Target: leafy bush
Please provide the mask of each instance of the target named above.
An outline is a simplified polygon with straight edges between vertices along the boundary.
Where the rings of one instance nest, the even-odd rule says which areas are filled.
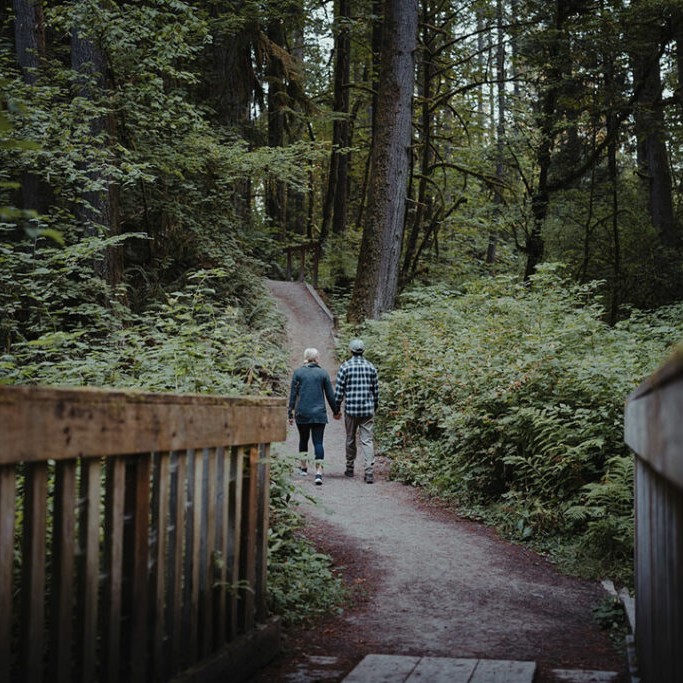
[[[328,614],[339,607],[346,595],[341,578],[332,572],[330,556],[315,552],[302,534],[304,520],[294,504],[296,489],[289,475],[294,464],[291,459],[279,455],[271,461],[271,525],[269,531],[269,570],[268,595],[270,608],[274,613],[283,615],[286,623],[299,623],[319,615]]]
[[[382,447],[392,458],[392,474],[404,482],[421,485],[494,522],[509,536],[547,544],[578,536],[582,553],[602,560],[601,571],[620,571],[631,556],[632,473],[622,465],[631,458],[623,440],[623,408],[626,395],[660,363],[669,346],[681,338],[683,331],[681,306],[652,315],[639,314],[612,329],[603,322],[603,311],[596,296],[598,284],[578,285],[564,282],[559,265],[543,267],[529,288],[510,277],[474,281],[458,292],[439,287],[416,290],[404,297],[402,309],[367,327],[373,358],[380,368],[383,409],[379,418]],[[603,552],[605,537],[610,536],[609,552]]]
[[[3,319],[3,335],[6,352],[0,359],[0,383],[114,386],[149,390],[233,395],[281,393],[287,365],[281,337],[282,323],[254,276],[242,288],[232,289],[244,274],[223,269],[199,270],[187,273],[179,288],[165,295],[137,315],[120,305],[107,307],[97,302],[104,285],[87,269],[92,256],[83,243],[80,249],[41,248],[39,257],[24,251],[16,252],[9,243],[0,248],[0,294],[4,310],[22,312],[19,317],[32,322],[26,329],[15,315]],[[294,504],[287,462],[274,458],[271,485],[271,523],[269,531],[269,600],[272,607],[288,624],[330,611],[344,599],[341,582],[330,570],[330,558],[317,552],[299,532],[303,522]],[[52,279],[52,287],[47,288],[49,274],[60,274]],[[24,336],[27,328],[35,331],[31,337]]]

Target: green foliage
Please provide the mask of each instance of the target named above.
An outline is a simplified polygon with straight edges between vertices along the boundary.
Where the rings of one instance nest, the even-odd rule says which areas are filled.
[[[582,556],[599,558],[603,571],[621,571],[632,555],[632,477],[628,451],[623,441],[623,408],[626,395],[661,362],[669,347],[683,336],[682,311],[680,305],[654,315],[639,314],[611,329],[602,320],[603,312],[595,293],[600,284],[576,285],[565,281],[558,266],[543,267],[529,288],[507,277],[473,281],[459,292],[440,287],[416,290],[403,297],[403,309],[366,326],[373,361],[379,364],[383,393],[380,431],[384,450],[391,456],[394,476],[450,499],[497,524],[506,535],[548,547],[552,541],[579,537]]]
[[[593,617],[597,624],[604,630],[609,631],[609,634],[616,648],[622,648],[625,638],[629,632],[628,620],[623,605],[618,597],[610,596],[605,598],[593,608]]]
[[[10,101],[3,94],[8,88],[8,80],[0,77],[0,150],[9,150],[15,154],[19,151],[29,149],[35,149],[36,145],[26,141],[18,140],[12,137],[13,128],[9,114]],[[35,212],[30,210],[22,210],[8,204],[4,205],[1,203],[7,201],[5,197],[7,192],[18,189],[20,185],[5,174],[0,173],[0,221],[14,221],[24,218],[35,218]]]
[[[603,629],[619,629],[625,631],[626,621],[626,616],[622,605],[618,598],[614,597],[608,597],[593,609],[593,614],[596,621]]]
[[[634,459],[629,456],[615,456],[606,463],[605,471],[600,480],[586,485],[577,498],[577,503],[566,510],[566,518],[585,530],[582,537],[575,543],[570,545],[570,551],[566,553],[565,562],[579,572],[581,567],[598,567],[606,565],[617,568],[612,576],[629,583],[632,578],[630,568],[633,550],[634,517],[633,494],[633,473]],[[624,568],[621,572],[617,571],[620,567]]]
[[[7,383],[36,383],[130,387],[148,390],[235,395],[241,393],[271,393],[277,390],[287,367],[278,345],[281,340],[271,331],[272,316],[262,312],[262,320],[245,321],[245,312],[227,301],[227,286],[234,274],[225,269],[189,272],[183,287],[167,294],[138,315],[127,311],[88,268],[93,251],[102,247],[102,240],[93,239],[62,249],[44,245],[33,255],[5,243],[0,251],[0,262],[6,275],[0,276],[0,295],[4,310],[22,315],[4,317],[2,329],[6,352],[0,363],[0,381]]]
[[[287,623],[301,622],[316,616],[327,614],[338,608],[347,595],[340,577],[332,570],[330,557],[316,552],[302,534],[303,518],[296,508],[294,502],[297,491],[290,474],[294,465],[293,460],[279,455],[271,461],[271,525],[269,531],[269,573],[268,592],[269,606],[273,612],[284,616]]]

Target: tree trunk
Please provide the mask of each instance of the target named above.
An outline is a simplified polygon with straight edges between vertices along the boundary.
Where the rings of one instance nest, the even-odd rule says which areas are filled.
[[[505,91],[506,81],[504,18],[503,0],[496,0],[496,14],[497,34],[496,61],[497,115],[496,138],[496,177],[498,184],[494,190],[494,204],[496,208],[493,219],[498,220],[503,204],[502,190],[505,178],[505,169],[504,160],[506,130],[505,126],[506,110],[506,95]],[[490,265],[496,262],[498,236],[496,228],[490,230],[485,262]]]
[[[558,113],[557,103],[563,81],[564,64],[562,60],[567,51],[563,44],[566,39],[563,25],[562,0],[556,0],[554,4],[552,25],[554,37],[548,48],[548,85],[542,97],[539,115],[539,127],[541,138],[537,152],[538,176],[537,185],[531,197],[532,221],[532,228],[526,239],[524,247],[526,258],[524,281],[528,282],[543,258],[545,249],[543,229],[547,215],[549,199],[549,176],[553,148],[556,134],[555,130]]]
[[[267,109],[268,113],[268,146],[273,147],[281,147],[284,143],[285,119],[285,110],[287,103],[287,95],[284,78],[284,70],[281,59],[271,50],[267,71],[268,87]],[[278,178],[272,177],[267,181],[265,207],[267,216],[273,228],[278,229],[282,238],[286,238],[286,185]],[[268,25],[268,38],[276,46],[283,48],[284,44],[284,32],[281,18],[273,18]]]
[[[359,322],[367,318],[375,319],[393,308],[397,291],[401,251],[405,220],[405,208],[410,162],[411,124],[411,108],[415,75],[414,71],[418,12],[417,0],[386,0],[384,7],[384,19],[379,89],[377,104],[375,138],[373,149],[366,225],[364,229],[354,288],[348,314],[349,321]]]
[[[420,102],[419,125],[418,129],[420,166],[415,210],[406,242],[400,281],[404,284],[412,278],[417,268],[418,241],[421,233],[430,222],[432,207],[432,199],[428,189],[430,179],[433,156],[432,144],[432,127],[434,120],[432,113],[432,82],[435,70],[433,55],[434,42],[437,37],[434,19],[430,14],[429,2],[423,2],[421,22],[421,58],[418,70],[418,93]]]
[[[259,27],[255,21],[250,21],[240,30],[228,33],[217,30],[212,36],[212,61],[206,68],[209,76],[206,80],[205,98],[216,111],[217,120],[222,125],[235,130],[248,141],[254,136],[251,129],[250,105],[254,99],[254,93],[260,86],[256,77],[252,60],[252,49],[258,38]],[[226,190],[230,197],[236,220],[245,225],[251,224],[252,189],[250,179],[242,179],[230,184]],[[224,18],[226,14],[238,15],[243,9],[241,0],[235,0],[224,7],[211,3],[210,10],[212,18],[219,20]],[[220,26],[220,20],[215,23]]]
[[[365,224],[365,207],[368,199],[367,194],[372,158],[372,148],[375,138],[376,124],[377,101],[379,86],[379,76],[382,47],[383,15],[383,0],[372,0],[372,24],[371,47],[371,60],[372,94],[370,112],[371,126],[370,149],[365,166],[359,206],[355,224],[359,226]]]
[[[32,0],[13,0],[13,6],[15,18],[15,44],[17,61],[22,69],[25,81],[30,84],[35,83],[36,77],[35,72],[39,65],[41,55],[45,53],[45,34],[42,3]]]
[[[511,58],[510,62],[511,66],[513,86],[513,95],[516,101],[520,95],[519,75],[517,66],[519,58],[518,36],[518,29],[514,26],[510,32],[510,44]],[[519,3],[515,0],[510,0],[510,15],[513,23],[517,21],[519,16]]]
[[[345,150],[349,147],[350,139],[349,104],[349,90],[351,47],[349,25],[351,4],[350,0],[337,0],[336,20],[337,26],[337,34],[335,42],[334,97],[333,109],[336,115],[333,126],[332,148],[328,180],[328,186],[323,209],[321,239],[326,239],[331,225],[333,234],[343,234],[346,228],[347,212],[349,155]]]
[[[37,71],[40,65],[40,60],[45,52],[45,31],[42,5],[39,1],[29,0],[13,0],[13,6],[15,18],[14,29],[16,57],[26,83],[33,84],[37,81]],[[50,188],[35,174],[28,171],[22,173],[21,180],[21,192],[20,209],[35,211],[39,214],[45,213],[49,204]]]
[[[312,223],[308,220],[307,203],[307,192],[296,188],[285,186],[286,199],[286,219],[287,233],[312,236]],[[291,55],[295,63],[301,64],[305,63],[304,45],[305,41],[303,12],[303,3],[298,2],[289,4],[288,19],[288,24],[292,38]],[[299,140],[305,137],[308,128],[302,116],[287,116],[285,125],[288,140]],[[293,107],[301,102],[299,92],[302,85],[294,79],[289,79],[287,83],[288,92],[287,96],[288,106]]]
[[[663,246],[675,246],[679,240],[675,225],[672,192],[672,180],[666,141],[666,127],[661,99],[662,95],[662,86],[659,60],[661,35],[656,23],[642,22],[635,40],[632,56],[636,99],[634,113],[637,144],[637,154],[640,171],[645,183],[648,196],[648,206],[652,224],[659,235]]]
[[[676,93],[680,109],[683,113],[683,8],[672,8],[672,32],[676,47],[676,60],[677,82]]]
[[[82,226],[84,234],[108,237],[118,235],[120,231],[117,206],[117,195],[112,184],[107,182],[107,190],[83,189],[81,200],[74,208],[76,220]],[[73,70],[78,73],[97,75],[99,89],[104,89],[107,81],[106,76],[107,70],[105,57],[101,49],[88,37],[75,28],[72,35],[71,50],[71,62]],[[102,258],[95,261],[93,270],[113,288],[121,282],[123,273],[123,249],[119,246],[108,248]],[[93,139],[102,139],[107,130],[111,133],[113,129],[113,122],[105,117],[100,117],[90,122]],[[99,184],[103,181],[97,171],[92,168],[87,172],[92,185]],[[89,85],[83,85],[80,93],[84,98],[93,99],[98,93],[92,91]]]

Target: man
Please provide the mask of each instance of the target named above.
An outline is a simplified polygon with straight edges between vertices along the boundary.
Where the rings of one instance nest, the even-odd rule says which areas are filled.
[[[346,456],[345,476],[354,477],[354,465],[357,453],[356,436],[359,432],[361,449],[364,457],[365,483],[373,484],[374,478],[374,455],[373,436],[374,416],[378,406],[379,395],[378,384],[378,374],[375,366],[364,358],[365,346],[361,339],[353,339],[349,345],[352,356],[340,366],[336,376],[335,397],[335,418],[339,420],[342,402],[345,402]]]

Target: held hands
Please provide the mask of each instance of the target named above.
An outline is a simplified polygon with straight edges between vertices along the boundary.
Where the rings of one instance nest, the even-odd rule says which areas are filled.
[[[340,420],[341,418],[341,413],[337,413],[333,415],[333,416],[335,420]]]

